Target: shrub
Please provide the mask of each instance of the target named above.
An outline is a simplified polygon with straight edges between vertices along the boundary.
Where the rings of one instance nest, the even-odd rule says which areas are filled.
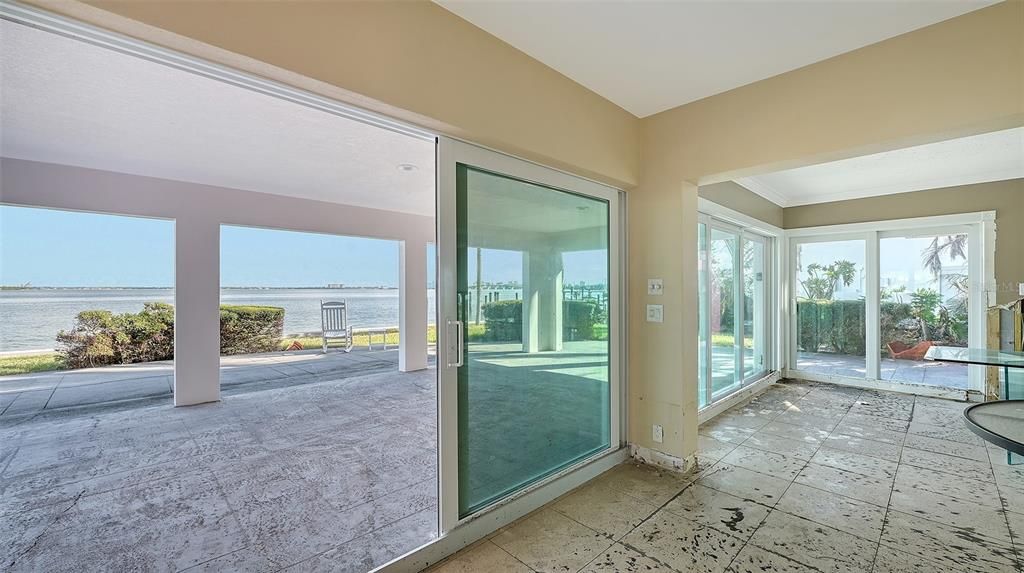
[[[483,304],[481,310],[485,324],[484,339],[490,341],[515,342],[522,341],[522,300],[505,300]]]
[[[126,313],[115,315],[105,310],[92,310],[80,312],[71,331],[60,331],[57,336],[58,353],[63,364],[69,368],[78,368],[152,361],[173,358],[173,307],[165,303],[146,303],[140,313]]]
[[[826,352],[860,356],[865,355],[865,300],[798,300],[797,311],[799,328],[798,343],[799,349],[808,352]]]
[[[172,305],[164,303],[146,303],[140,313],[114,314],[106,310],[89,310],[78,313],[74,327],[69,331],[60,331],[57,336],[59,359],[65,368],[79,368],[167,360],[174,358],[174,310]],[[238,354],[275,351],[283,332],[284,309],[275,307],[241,306],[222,306],[220,313],[220,345],[222,354]]]
[[[602,306],[594,302],[578,300],[571,300],[563,302],[563,331],[565,340],[595,340],[594,326],[604,322],[603,315],[605,314]]]
[[[220,351],[222,355],[241,354],[276,351],[283,334],[284,308],[261,306],[237,306],[221,305],[220,310]]]
[[[507,300],[483,304],[482,309],[485,325],[483,339],[488,341],[517,342],[522,341],[522,300]],[[598,338],[595,327],[604,323],[606,314],[603,306],[593,301],[575,300],[565,300],[563,304],[563,340],[594,340]]]

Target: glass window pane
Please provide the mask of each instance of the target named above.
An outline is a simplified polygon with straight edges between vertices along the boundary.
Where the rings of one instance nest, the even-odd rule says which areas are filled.
[[[736,262],[739,243],[738,236],[734,233],[712,228],[710,244],[710,265],[711,281],[710,288],[709,329],[711,337],[712,351],[711,362],[712,390],[713,396],[729,392],[739,387],[737,331],[742,318],[737,317],[736,275],[738,266]]]
[[[460,316],[467,326],[465,365],[459,369],[459,513],[466,515],[552,473],[610,447],[609,310],[609,203],[458,165],[457,171],[458,215],[457,245]]]
[[[765,243],[759,239],[744,238],[743,270],[744,290],[743,326],[744,379],[748,379],[766,371],[765,348],[765,332],[766,304],[764,275],[765,261]]]
[[[866,373],[865,347],[866,336],[865,313],[865,240],[848,240],[799,244],[797,250],[797,294],[797,369],[808,372],[853,377],[864,377]]]
[[[708,272],[708,259],[706,233],[707,231],[705,223],[698,223],[698,319],[699,323],[698,330],[698,407],[701,408],[707,405],[709,398],[707,394],[708,371],[707,367],[708,349],[708,308],[709,304],[707,284]]]
[[[897,382],[963,389],[968,388],[968,370],[966,365],[922,360],[931,345],[966,347],[968,339],[968,234],[953,234],[910,237],[888,237],[880,240],[880,307],[881,379]]]

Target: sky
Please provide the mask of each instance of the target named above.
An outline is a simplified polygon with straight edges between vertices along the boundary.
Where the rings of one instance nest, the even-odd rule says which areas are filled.
[[[165,220],[6,206],[0,206],[0,285],[22,285],[64,287],[172,287],[174,280],[174,222]],[[299,232],[224,226],[221,232],[221,286],[301,287],[341,283],[350,286],[398,286],[398,242]],[[588,251],[564,254],[565,283],[604,283],[606,274],[606,251]],[[487,250],[483,254],[484,280],[503,282],[521,281],[521,255],[515,252]],[[434,275],[435,259],[432,245],[428,247],[428,278]]]

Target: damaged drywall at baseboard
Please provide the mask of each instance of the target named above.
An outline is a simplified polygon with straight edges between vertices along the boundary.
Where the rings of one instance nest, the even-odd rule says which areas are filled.
[[[630,454],[632,458],[638,462],[680,472],[688,472],[696,468],[697,459],[695,454],[682,459],[676,456],[634,444],[630,444]]]

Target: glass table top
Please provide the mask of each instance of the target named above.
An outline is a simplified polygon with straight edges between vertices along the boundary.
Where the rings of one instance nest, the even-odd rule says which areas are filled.
[[[932,346],[925,355],[925,359],[938,361],[977,364],[1014,368],[1024,368],[1024,352],[1015,352],[984,349],[941,346]]]
[[[964,414],[968,427],[982,438],[1007,450],[1019,454],[1024,454],[1024,400],[1005,400],[978,404],[965,409]]]

